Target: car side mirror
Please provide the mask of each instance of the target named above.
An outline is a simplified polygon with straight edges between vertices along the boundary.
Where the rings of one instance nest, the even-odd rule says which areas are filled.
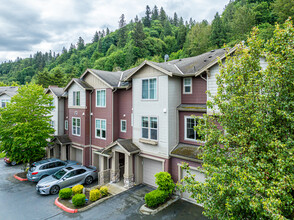
[[[62,180],[65,181],[66,179],[66,177],[63,177]]]

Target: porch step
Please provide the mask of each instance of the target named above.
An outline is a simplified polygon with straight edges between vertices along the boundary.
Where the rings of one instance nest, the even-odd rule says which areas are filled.
[[[109,183],[105,185],[108,187],[109,191],[112,195],[114,195],[118,194],[127,190],[127,189],[122,186],[118,183]]]

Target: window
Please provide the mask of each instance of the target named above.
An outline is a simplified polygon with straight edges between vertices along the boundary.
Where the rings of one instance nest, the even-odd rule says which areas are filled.
[[[104,89],[102,90],[96,90],[96,107],[106,107],[106,90]]]
[[[156,140],[158,139],[158,118],[156,117],[149,117],[143,116],[142,119],[142,138]]]
[[[149,100],[156,100],[157,98],[157,80],[156,78],[152,78],[150,79],[143,79],[142,82],[142,99]]]
[[[80,106],[80,91],[74,91],[73,94],[73,106]]]
[[[197,132],[194,128],[196,125],[197,127],[198,122],[203,119],[191,117],[189,116],[190,117],[185,117],[185,140],[196,141],[204,141],[204,138],[200,135]]]
[[[68,120],[65,120],[65,130],[68,130]]]
[[[126,120],[121,120],[121,132],[126,132],[126,128],[127,130],[126,125]]]
[[[1,106],[3,108],[7,106],[7,103],[10,101],[7,99],[2,99],[0,104],[1,104],[0,108]]]
[[[106,139],[106,120],[100,119],[96,119],[95,130],[96,130],[95,135],[96,138],[102,139]]]
[[[54,121],[51,121],[49,122],[51,127],[54,128]]]
[[[79,118],[72,118],[72,134],[78,136],[82,135],[81,134],[81,119]]]
[[[54,106],[54,98],[49,104],[49,106]]]
[[[186,94],[192,94],[192,78],[190,77],[188,78],[184,78],[183,81],[183,93]]]
[[[56,163],[56,167],[65,166],[67,164],[63,163],[65,162],[59,161],[57,162]]]

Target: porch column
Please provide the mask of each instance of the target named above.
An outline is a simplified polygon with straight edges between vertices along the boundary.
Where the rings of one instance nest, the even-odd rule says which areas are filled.
[[[119,182],[120,181],[120,177],[119,162],[119,153],[115,151],[113,151],[112,163],[111,172],[111,181],[115,183],[115,182]]]
[[[66,146],[62,145],[61,146],[61,152],[60,159],[62,160],[66,160]]]
[[[124,172],[125,170],[124,175],[124,187],[129,188],[133,186],[134,185],[134,181],[133,164],[133,155],[128,156],[130,155],[125,154],[125,165]]]

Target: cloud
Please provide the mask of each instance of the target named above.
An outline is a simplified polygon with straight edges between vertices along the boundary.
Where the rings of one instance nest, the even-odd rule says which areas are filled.
[[[147,0],[142,3],[141,1],[129,0],[42,0],[38,1],[32,0],[10,0],[0,4],[0,25],[1,29],[0,42],[0,62],[9,59],[15,59],[17,56],[26,58],[29,54],[33,54],[37,51],[41,51],[45,52],[49,50],[60,52],[64,45],[67,49],[71,43],[76,43],[80,35],[86,42],[90,42],[96,30],[101,30],[109,27],[112,31],[118,28],[118,21],[121,14],[125,14],[127,23],[137,15],[141,17],[145,15],[146,5],[149,5],[152,10],[155,4],[159,7],[163,7],[169,16],[173,16],[175,11],[180,16],[187,20],[191,17],[197,21],[205,19],[211,21],[214,15],[217,11],[221,12],[226,4],[230,0],[221,0],[217,1],[213,0]]]

